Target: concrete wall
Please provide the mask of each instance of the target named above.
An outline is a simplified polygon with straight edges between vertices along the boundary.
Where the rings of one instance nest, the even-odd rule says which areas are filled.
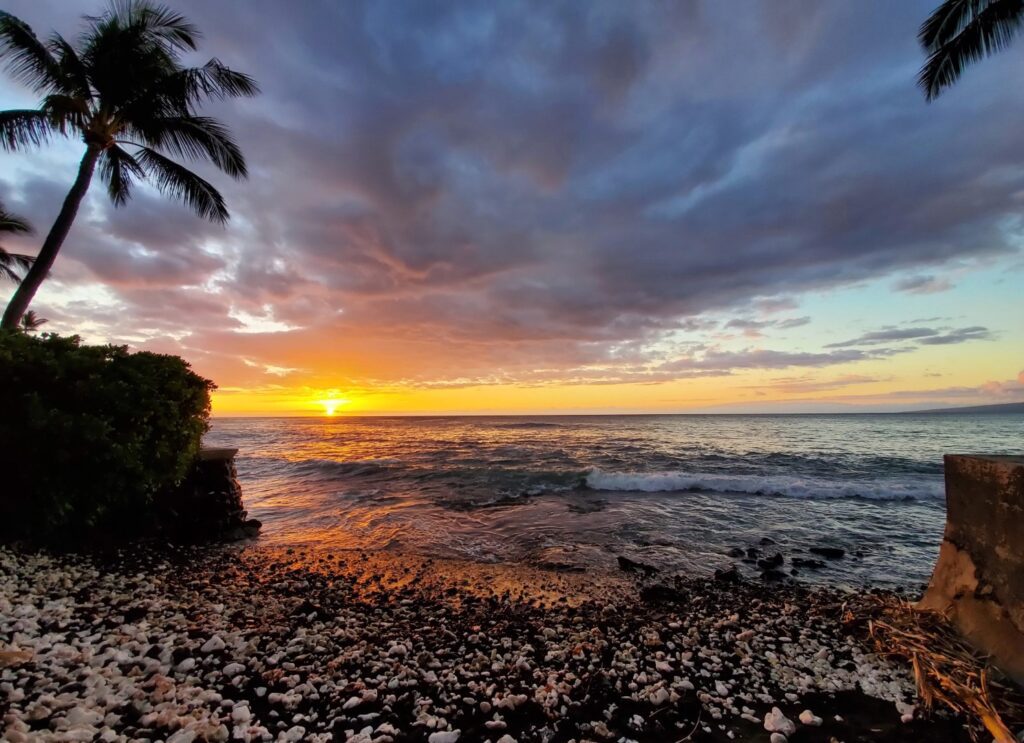
[[[945,612],[968,640],[981,650],[991,655],[993,663],[1024,685],[1024,457],[945,455],[947,522],[939,558],[927,591],[918,606]]]

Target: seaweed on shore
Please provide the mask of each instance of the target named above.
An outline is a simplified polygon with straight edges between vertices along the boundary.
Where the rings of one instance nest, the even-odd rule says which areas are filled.
[[[970,731],[973,739],[982,740],[982,729],[987,730],[996,743],[1019,743],[1011,729],[1024,730],[1024,692],[990,663],[987,657],[966,642],[942,613],[920,609],[892,594],[865,595],[847,610],[846,622],[866,623],[868,636],[879,654],[903,659],[913,670],[920,700],[926,710],[933,710],[938,703],[971,720]]]

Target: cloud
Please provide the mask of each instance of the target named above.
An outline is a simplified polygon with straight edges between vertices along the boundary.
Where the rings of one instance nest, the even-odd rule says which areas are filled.
[[[806,375],[797,377],[787,377],[775,379],[766,384],[748,387],[757,390],[788,394],[805,394],[832,391],[842,388],[883,381],[876,377],[857,374],[847,374],[832,378],[821,379]]]
[[[992,336],[985,328],[879,330],[815,351],[733,349],[672,357],[680,334],[706,334],[722,316],[747,338],[808,324],[811,317],[790,317],[801,294],[901,276],[899,292],[940,291],[943,267],[962,259],[1021,254],[1015,237],[1024,186],[1024,155],[1016,135],[1024,104],[1000,88],[1024,67],[1014,55],[1000,55],[934,107],[924,105],[912,77],[921,61],[914,30],[932,6],[925,0],[866,10],[851,5],[787,3],[739,14],[719,3],[449,4],[375,2],[283,4],[269,0],[181,1],[174,6],[205,30],[204,51],[256,76],[265,92],[256,100],[213,105],[208,112],[230,123],[248,157],[253,178],[241,184],[203,170],[223,191],[234,217],[227,229],[206,224],[143,188],[126,208],[114,210],[95,186],[53,275],[64,287],[106,285],[114,300],[46,308],[58,330],[86,322],[115,339],[130,336],[170,343],[232,375],[260,373],[228,357],[240,351],[264,364],[370,381],[430,384],[455,379],[677,379],[679,374],[803,366],[815,368],[886,357],[898,343],[951,344]],[[5,175],[4,195],[47,226],[69,185],[68,171]],[[73,36],[79,12],[96,12],[94,0],[56,3],[16,0],[5,6],[44,33],[54,26]],[[31,96],[4,83],[12,104],[32,104]]]
[[[869,332],[849,340],[828,344],[825,348],[844,348],[854,346],[871,346],[911,340],[923,345],[948,345],[962,343],[974,340],[988,340],[993,338],[993,334],[988,328],[981,326],[973,326],[950,330],[946,332],[937,329],[924,327],[890,328]]]
[[[931,345],[945,345],[956,344],[974,340],[990,340],[994,337],[992,333],[988,328],[981,326],[973,326],[971,327],[960,328],[944,334],[927,337],[920,340],[920,344]]]
[[[725,328],[741,330],[748,337],[759,337],[763,335],[762,331],[768,328],[789,329],[803,326],[809,324],[812,319],[808,316],[794,318],[765,320],[756,320],[748,318],[736,318],[729,321],[725,324]]]
[[[932,276],[922,275],[918,275],[902,279],[896,282],[894,288],[898,291],[914,294],[929,294],[947,291],[953,288],[952,283],[947,279],[942,279]]]
[[[939,335],[939,331],[931,328],[888,328],[882,330],[869,332],[849,340],[828,344],[827,348],[840,348],[854,346],[875,345],[900,341],[913,340]]]

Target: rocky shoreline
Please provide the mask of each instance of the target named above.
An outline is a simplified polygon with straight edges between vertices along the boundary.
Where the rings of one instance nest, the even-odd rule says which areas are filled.
[[[230,740],[393,741],[718,741],[969,741],[962,720],[937,714],[925,720],[915,708],[911,672],[870,652],[855,626],[842,623],[858,594],[744,580],[699,580],[567,574],[367,553],[275,550],[249,545],[242,547],[137,548],[104,555],[54,555],[0,548],[0,711],[4,741],[226,741]]]

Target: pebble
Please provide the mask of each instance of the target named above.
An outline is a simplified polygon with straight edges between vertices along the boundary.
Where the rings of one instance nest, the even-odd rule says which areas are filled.
[[[822,718],[815,716],[811,710],[803,710],[799,716],[799,721],[803,724],[809,726],[821,726],[823,722]]]
[[[201,646],[201,652],[208,653],[217,652],[223,650],[226,646],[224,640],[217,635],[213,635]]]
[[[636,593],[586,603],[566,595],[545,608],[500,593],[477,593],[458,584],[442,593],[423,590],[433,571],[427,561],[401,578],[408,588],[390,588],[379,580],[361,583],[336,566],[354,557],[318,557],[309,570],[294,556],[254,547],[241,551],[180,547],[169,553],[134,548],[103,565],[94,557],[23,552],[0,546],[0,636],[9,644],[0,646],[0,739],[13,741],[100,740],[226,743],[230,740],[391,743],[405,736],[434,743],[487,739],[501,743],[523,740],[676,740],[690,728],[742,740],[737,724],[764,719],[767,732],[790,736],[796,726],[771,705],[783,699],[796,703],[807,694],[865,691],[902,706],[900,714],[913,716],[912,675],[853,642],[834,618],[836,599],[826,592],[803,593],[795,586],[686,580],[657,595],[660,607],[636,606]],[[800,722],[816,718],[806,709]]]
[[[787,736],[793,734],[796,730],[796,726],[792,720],[788,719],[778,707],[773,707],[771,711],[765,715],[764,722],[764,728],[769,732],[781,733]]]

